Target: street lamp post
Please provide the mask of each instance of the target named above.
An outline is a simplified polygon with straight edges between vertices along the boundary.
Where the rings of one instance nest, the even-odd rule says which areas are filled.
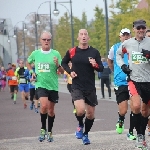
[[[108,55],[109,49],[109,32],[108,19],[108,13],[107,0],[104,0],[105,8],[105,16],[106,30],[106,52],[107,54],[105,55]]]
[[[35,18],[34,16],[35,22],[35,41],[36,45],[35,43],[36,49],[38,49],[38,36],[37,25],[36,21],[37,23],[37,16],[36,12],[32,12],[28,14],[27,15],[25,18],[25,19],[31,14],[35,14]]]
[[[24,61],[26,60],[25,57],[25,32],[27,29],[26,30],[26,25],[24,21],[19,21],[19,22],[18,21],[14,27],[15,29],[18,23],[22,22],[23,30],[23,49]],[[18,37],[16,35],[13,36]]]
[[[59,10],[58,10],[56,5],[58,4],[56,3],[61,3],[59,4],[64,3],[70,3],[70,13],[71,27],[71,34],[72,32],[71,36],[72,42],[72,47],[74,47],[74,33],[73,20],[72,7],[72,0],[68,1],[56,2],[56,0],[55,1],[54,3],[55,7],[55,8],[53,12],[55,16],[58,16],[59,14]],[[64,6],[66,8],[63,4],[62,6]],[[67,10],[68,12],[68,9]]]
[[[9,46],[11,54],[11,64],[12,62],[12,55],[11,42],[10,37],[16,38],[16,35],[15,37],[17,30],[18,29],[12,28],[8,31],[8,38],[7,42],[9,43]],[[14,35],[11,36],[10,33],[11,30],[14,30]],[[18,41],[17,44],[17,58],[19,56],[18,53]]]
[[[50,31],[52,35],[51,40],[51,48],[53,48],[53,30],[52,23],[51,10],[51,1],[46,1],[42,3],[41,3],[37,10],[37,16],[39,16],[38,13],[38,11],[42,4],[49,2],[47,3],[49,3],[50,13],[49,11],[50,15],[49,13],[50,17],[49,15],[50,19]],[[39,18],[36,20],[38,20],[37,23],[40,23]]]

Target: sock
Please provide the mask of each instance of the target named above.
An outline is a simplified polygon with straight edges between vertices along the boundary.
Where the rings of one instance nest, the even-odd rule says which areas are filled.
[[[141,128],[141,113],[137,114],[134,114],[133,112],[134,118],[134,124],[136,125],[134,125],[137,132],[137,136],[139,134],[142,134],[141,130],[140,126]]]
[[[90,130],[93,124],[94,120],[93,118],[92,120],[87,118],[85,120],[85,130],[84,134],[88,134],[88,133]]]
[[[129,133],[132,133],[133,135],[133,130],[135,126],[135,122],[134,119],[135,121],[134,116],[135,116],[131,110],[130,117],[130,124]]]
[[[141,131],[142,135],[145,135],[145,132],[148,121],[148,117],[145,117],[141,116]]]
[[[53,125],[55,117],[55,115],[52,117],[48,115],[48,132],[52,132]]]
[[[79,122],[79,126],[82,127],[84,126],[83,119],[85,116],[85,114],[84,114],[81,116],[77,116],[77,114],[75,114],[76,117]]]
[[[42,114],[41,112],[41,121],[42,125],[41,129],[44,129],[46,132],[46,125],[47,113],[46,114]]]
[[[16,101],[17,95],[18,94],[14,93],[14,101]]]
[[[121,116],[119,113],[119,121],[124,122],[125,116]]]

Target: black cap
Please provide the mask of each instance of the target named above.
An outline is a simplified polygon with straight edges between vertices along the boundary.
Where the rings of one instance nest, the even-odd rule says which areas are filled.
[[[135,28],[139,26],[145,26],[146,28],[146,21],[144,20],[137,20],[133,22],[133,27],[135,27]]]

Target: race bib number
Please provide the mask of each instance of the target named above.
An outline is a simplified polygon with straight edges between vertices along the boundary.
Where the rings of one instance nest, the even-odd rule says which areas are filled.
[[[17,77],[16,76],[12,76],[12,80],[17,80]]]
[[[50,64],[48,63],[38,63],[38,71],[41,72],[50,72]]]
[[[19,81],[19,83],[25,83],[26,85],[26,79],[22,78],[20,78]]]
[[[132,63],[135,64],[139,64],[148,63],[148,59],[146,57],[142,56],[142,54],[143,53],[139,52],[132,51]]]

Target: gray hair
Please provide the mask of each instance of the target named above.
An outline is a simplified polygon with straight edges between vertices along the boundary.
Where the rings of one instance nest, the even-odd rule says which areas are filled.
[[[40,38],[41,37],[42,39],[43,34],[46,33],[51,37],[52,37],[52,34],[48,31],[42,31]]]

